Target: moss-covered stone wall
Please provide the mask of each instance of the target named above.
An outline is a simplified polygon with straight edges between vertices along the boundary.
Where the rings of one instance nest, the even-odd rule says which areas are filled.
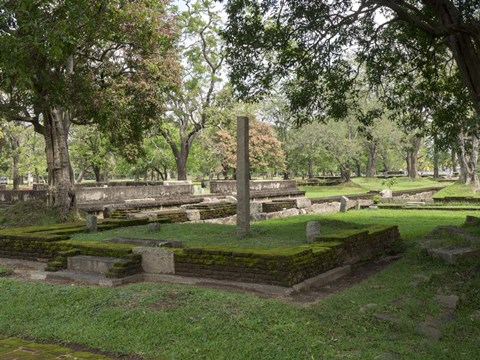
[[[216,248],[193,249],[189,248],[179,250],[175,252],[175,273],[179,275],[210,278],[284,286],[291,286],[340,265],[349,264],[354,264],[379,257],[386,254],[395,252],[400,239],[397,226],[389,227],[382,226],[361,230],[345,231],[333,236],[321,238],[316,243],[289,248],[280,248],[268,250],[250,249],[233,250]]]

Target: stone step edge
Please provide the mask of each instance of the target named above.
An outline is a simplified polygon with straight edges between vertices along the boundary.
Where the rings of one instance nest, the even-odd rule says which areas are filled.
[[[319,275],[305,280],[291,287],[284,287],[280,286],[256,283],[249,283],[193,277],[165,274],[142,273],[129,276],[122,278],[108,278],[103,275],[96,275],[78,272],[64,270],[56,272],[37,271],[31,273],[31,280],[66,280],[75,283],[86,283],[90,285],[96,285],[104,287],[114,287],[132,283],[141,282],[164,283],[172,284],[195,285],[209,287],[220,287],[226,290],[240,290],[272,296],[290,296],[309,289],[323,286],[340,278],[351,272],[351,266],[347,265],[332,269]]]
[[[30,276],[31,280],[59,280],[88,285],[95,285],[103,287],[115,287],[127,284],[141,282],[143,281],[143,274],[136,274],[121,278],[108,278],[104,275],[65,270],[55,272],[39,271],[32,272]]]
[[[326,285],[327,284],[339,279],[344,276],[351,272],[351,265],[346,265],[344,266],[337,267],[320,274],[316,276],[305,280],[299,283],[292,286],[293,294],[308,290],[312,288],[318,288]]]

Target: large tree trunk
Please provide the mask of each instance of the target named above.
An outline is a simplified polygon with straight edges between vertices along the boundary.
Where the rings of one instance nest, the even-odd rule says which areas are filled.
[[[169,145],[172,151],[175,158],[177,169],[177,180],[187,180],[187,163],[191,147],[191,145],[195,138],[199,130],[193,131],[185,138],[180,136],[181,139],[180,146],[175,143],[168,132],[162,130],[162,135],[165,139]]]
[[[452,31],[452,34],[446,37],[445,43],[450,49],[457,64],[464,83],[467,87],[474,107],[478,115],[480,115],[480,53],[478,47],[480,43],[480,34],[478,28],[478,24],[475,24],[473,31],[469,33],[465,31]],[[431,8],[433,12],[440,20],[443,26],[454,28],[465,21],[460,13],[451,0],[425,0],[425,3]],[[469,22],[473,25],[473,19]]]
[[[460,151],[459,158],[461,170],[460,178],[463,183],[467,185],[473,185],[476,189],[480,188],[480,181],[477,172],[478,155],[479,145],[479,140],[476,135],[472,135],[468,136],[463,133],[459,135],[460,145]]]
[[[313,157],[309,155],[308,158],[308,178],[311,179],[313,178]]]
[[[82,169],[79,174],[76,180],[74,181],[77,183],[81,183],[83,181],[85,174],[85,169]]]
[[[179,156],[177,158],[176,156],[177,174],[177,180],[187,180],[187,171],[186,167],[188,155],[188,153],[180,152]]]
[[[340,167],[340,172],[341,180],[347,182],[345,181],[349,181],[351,177],[351,173],[350,164],[341,164]]]
[[[67,142],[69,122],[68,115],[66,112],[59,109],[47,109],[44,114],[44,126],[48,172],[49,192],[49,205],[58,207],[61,216],[61,220],[66,221],[69,211],[76,209],[73,172],[71,168]]]
[[[13,186],[13,190],[18,190],[19,188],[20,183],[19,166],[20,157],[19,150],[20,150],[19,139],[14,135],[16,134],[12,134],[10,140],[12,152],[12,170]]]
[[[457,150],[453,148],[451,150],[451,154],[452,172],[452,177],[454,174],[457,170]]]
[[[433,163],[434,171],[433,175],[435,179],[439,178],[439,156],[437,147],[434,143]]]
[[[410,178],[415,179],[419,177],[418,174],[418,153],[420,149],[422,138],[418,136],[413,136],[410,140],[410,145],[407,151],[407,167],[408,173]]]
[[[94,173],[95,177],[95,179],[97,183],[102,182],[101,170],[99,166],[95,165],[92,165],[92,169]]]
[[[367,144],[368,150],[368,157],[366,173],[366,177],[370,178],[374,178],[376,176],[377,156],[377,147],[375,143],[369,143]]]

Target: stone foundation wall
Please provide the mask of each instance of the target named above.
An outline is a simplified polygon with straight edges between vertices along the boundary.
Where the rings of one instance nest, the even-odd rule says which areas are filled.
[[[89,204],[97,202],[102,202],[103,204],[123,202],[126,200],[143,199],[152,199],[166,197],[182,197],[193,196],[193,185],[183,183],[176,185],[135,186],[94,187],[81,187],[76,189],[76,199],[79,204]]]
[[[12,204],[16,202],[21,201],[35,200],[37,199],[46,201],[48,193],[46,190],[39,191],[29,190],[0,190],[0,204]]]
[[[274,190],[297,190],[296,181],[290,180],[279,181],[259,180],[251,180],[250,183],[250,191],[253,192],[265,191]],[[215,181],[210,181],[210,192],[213,194],[236,194],[236,180],[219,180]]]
[[[291,248],[286,251],[279,248],[278,252],[265,250],[247,252],[230,250],[184,249],[175,253],[174,257],[176,274],[185,276],[202,277],[235,281],[261,283],[288,287],[333,268],[345,264],[351,264],[376,258],[386,253],[393,253],[400,238],[397,226],[391,227],[379,227],[365,230],[347,231],[337,235],[326,238],[320,238],[322,242],[335,241],[337,245],[324,246],[320,243],[312,245],[310,249],[299,249]]]

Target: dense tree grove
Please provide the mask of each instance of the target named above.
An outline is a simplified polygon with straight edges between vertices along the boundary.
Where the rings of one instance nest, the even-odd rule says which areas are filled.
[[[59,207],[64,215],[75,208],[74,183],[87,180],[106,181],[117,178],[154,180],[235,177],[235,116],[247,113],[251,119],[251,176],[292,178],[337,175],[347,182],[352,175],[374,177],[381,172],[403,172],[414,179],[424,172],[435,174],[458,172],[462,182],[480,187],[477,171],[479,146],[480,86],[480,7],[477,1],[434,0],[345,0],[339,1],[321,0],[186,0],[180,4],[155,0],[124,1],[118,0],[87,1],[5,0],[0,7],[0,175],[10,177],[15,190],[23,183],[46,182],[50,190],[50,203]],[[228,19],[218,10],[223,3]]]

